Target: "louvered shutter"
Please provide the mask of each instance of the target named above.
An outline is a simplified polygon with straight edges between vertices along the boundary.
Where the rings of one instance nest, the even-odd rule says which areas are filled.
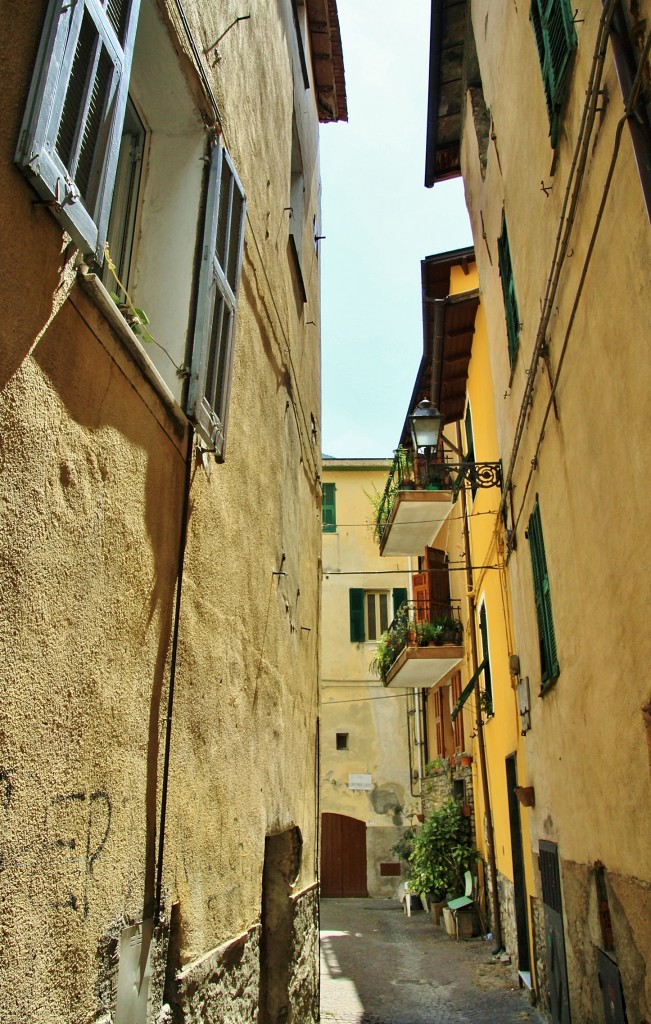
[[[539,506],[536,504],[529,520],[527,532],[530,547],[540,649],[543,685],[556,678],[559,673],[558,655],[552,614],[551,597]]]
[[[323,483],[322,511],[322,532],[336,532],[336,509],[335,498],[336,492],[334,483]]]
[[[501,281],[504,301],[507,330],[509,356],[510,366],[514,364],[518,349],[520,328],[517,301],[516,297],[506,219],[503,217],[502,232],[498,242],[498,252]]]
[[[463,715],[458,714],[453,721],[453,731],[455,748],[462,751],[465,750],[465,743],[463,721]],[[456,671],[451,680],[451,698],[453,707],[455,707],[461,696],[462,691],[461,680],[461,673]]]
[[[98,262],[102,261],[128,91],[129,76],[140,0],[52,0],[48,11],[17,149],[16,161],[45,201],[51,203],[54,214],[85,253],[92,252]]]
[[[401,588],[393,588],[392,594],[393,604],[393,616],[395,617],[400,607],[408,601],[408,593],[407,588]]]
[[[490,666],[488,635],[486,605],[481,605],[479,620],[482,649],[482,661],[485,661],[484,674],[484,690],[487,702],[490,703],[490,711],[487,713],[492,713],[493,709],[492,705],[493,703],[492,682]]]
[[[219,459],[224,459],[233,357],[238,292],[243,253],[246,207],[244,193],[228,153],[217,141],[211,153],[202,254],[190,381],[186,412],[195,420],[198,432],[212,448]]]
[[[349,593],[350,631],[350,640],[357,643],[365,641],[365,635],[364,598],[365,593],[363,589],[350,588]]]
[[[566,0],[532,0],[530,15],[540,61],[544,89],[550,124],[551,145],[556,147],[560,125],[560,115],[571,57],[576,44],[576,34],[574,26],[572,7]]]
[[[430,605],[429,578],[427,572],[413,574],[412,578],[413,594],[415,607],[414,610],[414,618],[417,623],[424,622],[428,622],[430,618]]]
[[[426,552],[426,560],[429,592],[430,614],[431,619],[448,617],[451,613],[451,601],[448,562],[447,554],[444,550],[427,547]]]

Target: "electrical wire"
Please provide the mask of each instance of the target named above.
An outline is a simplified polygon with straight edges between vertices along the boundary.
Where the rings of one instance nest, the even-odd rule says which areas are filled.
[[[343,576],[347,576],[400,575],[404,576],[409,574],[408,570],[403,569],[391,570],[371,570],[365,571],[359,570],[355,571],[335,570],[322,569],[322,575],[328,578],[332,576],[338,577]],[[421,572],[430,574],[437,573],[446,573],[452,571],[466,571],[466,566],[464,561],[459,563],[449,563],[444,566],[424,570]],[[487,565],[476,565],[470,566],[474,570],[495,570],[500,568],[499,564]]]

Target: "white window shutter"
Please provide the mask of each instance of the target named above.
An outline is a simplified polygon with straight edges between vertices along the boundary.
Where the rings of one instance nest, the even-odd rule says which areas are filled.
[[[227,151],[218,141],[212,149],[211,156],[197,306],[187,412],[195,421],[199,433],[214,450],[219,459],[224,459],[236,323],[237,301],[243,252],[246,212],[246,202],[244,193]]]
[[[50,203],[56,216],[84,252],[92,252],[101,264],[128,91],[129,76],[140,0],[51,0],[43,33],[15,159],[45,202]]]

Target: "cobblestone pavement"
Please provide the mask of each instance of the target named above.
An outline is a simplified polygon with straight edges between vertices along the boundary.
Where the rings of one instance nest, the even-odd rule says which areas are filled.
[[[490,1024],[545,1024],[545,1018],[530,1005],[528,990],[520,990],[516,969],[494,960],[491,954],[492,944],[481,939],[456,942],[442,928],[434,926],[430,915],[420,912],[407,919],[398,900],[346,899],[323,899],[321,905],[321,1024]]]

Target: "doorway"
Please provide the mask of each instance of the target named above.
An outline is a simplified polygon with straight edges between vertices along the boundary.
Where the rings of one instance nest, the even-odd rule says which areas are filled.
[[[368,897],[367,881],[366,822],[343,815],[324,812],[321,819],[321,897]]]
[[[521,822],[519,802],[515,790],[517,783],[517,771],[516,754],[506,757],[506,775],[514,888],[514,897],[518,956],[518,970],[528,977],[529,987],[531,987],[531,966],[528,927],[527,896],[525,880]]]

